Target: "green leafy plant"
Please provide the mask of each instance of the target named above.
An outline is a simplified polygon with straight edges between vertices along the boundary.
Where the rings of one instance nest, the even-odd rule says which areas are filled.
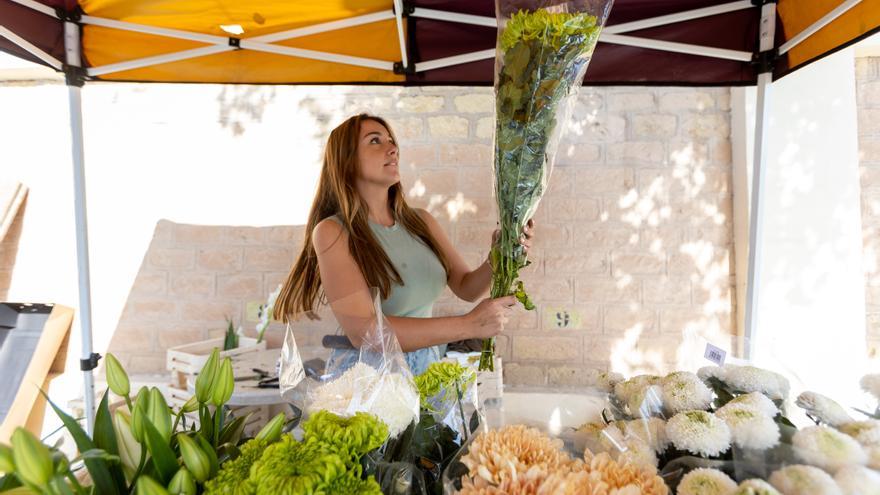
[[[513,15],[499,36],[498,49],[501,62],[496,81],[496,126],[494,159],[495,191],[500,220],[500,237],[489,254],[493,273],[491,298],[513,295],[529,310],[535,307],[519,278],[519,271],[529,263],[520,239],[524,226],[534,214],[545,189],[551,171],[560,115],[565,100],[580,84],[591,53],[599,37],[600,28],[596,17],[587,14],[551,13],[543,9],[532,12],[520,11]],[[494,370],[494,338],[483,341],[479,370]]]
[[[223,351],[225,351],[238,348],[239,344],[239,335],[237,332],[231,319],[227,318],[227,328],[225,333],[224,340]]]
[[[219,350],[215,348],[196,380],[196,393],[191,400],[175,410],[169,407],[158,388],[141,387],[132,400],[129,377],[113,354],[108,354],[106,370],[109,389],[103,396],[97,409],[93,436],[89,437],[78,421],[48,401],[73,439],[81,455],[70,460],[55,447],[44,445],[25,429],[18,429],[12,437],[12,447],[0,445],[0,470],[6,474],[0,480],[0,492],[16,489],[27,489],[33,493],[54,495],[115,494],[196,494],[219,470],[220,465],[239,456],[246,417],[234,417],[225,405],[233,393],[234,380],[230,358],[219,361]],[[285,416],[281,414],[268,423],[258,436],[266,446],[279,438]],[[111,413],[109,406],[109,391],[123,398],[127,406]],[[87,471],[92,485],[83,486],[75,474],[81,467]],[[197,412],[200,419],[199,426],[185,424],[185,414]]]

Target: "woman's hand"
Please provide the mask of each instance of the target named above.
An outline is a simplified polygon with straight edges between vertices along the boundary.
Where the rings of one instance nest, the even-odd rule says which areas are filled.
[[[503,331],[503,327],[507,320],[507,316],[510,312],[512,307],[516,304],[516,300],[514,296],[507,296],[493,299],[489,298],[483,300],[467,314],[463,316],[464,323],[466,327],[466,331],[468,338],[490,338],[498,335]]]
[[[520,239],[520,244],[524,247],[524,251],[528,253],[532,245],[534,234],[534,220],[530,219],[524,227]],[[492,245],[493,247],[499,242],[501,233],[500,229],[496,229],[492,235]]]

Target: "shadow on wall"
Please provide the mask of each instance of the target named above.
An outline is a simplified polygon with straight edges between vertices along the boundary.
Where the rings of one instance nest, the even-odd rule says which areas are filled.
[[[225,331],[227,318],[242,326],[246,334],[254,335],[257,322],[254,316],[256,309],[283,280],[300,249],[303,233],[303,226],[254,227],[190,225],[161,220],[156,226],[152,241],[147,249],[109,347],[132,373],[161,373],[165,368],[165,352],[167,348],[219,336]],[[272,323],[267,335],[271,342],[280,343],[283,334],[281,324]]]
[[[19,247],[19,243],[22,232],[27,201],[26,197],[19,207],[5,235],[0,241],[0,301],[7,300]]]

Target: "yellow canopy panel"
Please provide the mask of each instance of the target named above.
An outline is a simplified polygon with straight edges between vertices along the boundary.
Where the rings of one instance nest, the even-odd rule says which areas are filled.
[[[86,0],[80,2],[86,15],[190,32],[225,37],[235,36],[246,41],[250,38],[378,12],[391,12],[392,0],[367,0],[355,2],[335,0],[310,0],[291,3],[266,0],[244,2],[192,0],[188,1],[152,0],[133,2],[121,0]],[[403,82],[405,77],[386,70],[249,50],[234,50],[200,57],[100,75],[104,80],[137,80],[179,82],[236,83],[264,83]],[[96,67],[209,46],[205,43],[86,24],[83,31],[83,53],[90,67]],[[380,21],[272,43],[276,45],[391,62],[399,61],[401,56],[395,19]],[[239,26],[244,33],[234,36],[220,26]]]
[[[876,28],[880,23],[880,0],[862,0],[861,2],[820,30],[791,49],[788,53],[789,71],[804,63],[808,62],[856,39]],[[779,0],[778,5],[778,12],[781,19],[786,41],[792,38],[842,4],[840,0]]]

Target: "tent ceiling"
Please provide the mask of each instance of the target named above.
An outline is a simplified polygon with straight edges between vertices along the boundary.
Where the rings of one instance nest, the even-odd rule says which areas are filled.
[[[403,59],[392,0],[306,0],[290,3],[267,0],[236,1],[222,0],[0,0],[0,25],[58,60],[64,60],[63,21],[25,6],[29,3],[71,13],[83,12],[82,44],[84,61],[94,79],[139,81],[259,83],[372,83],[418,85],[446,84],[491,85],[494,63],[490,55],[495,45],[494,0],[416,0],[403,3],[406,15],[401,23],[410,70],[407,74],[392,71],[392,66]],[[749,1],[709,0],[615,0],[608,22],[605,41],[600,43],[586,77],[586,84],[662,84],[737,85],[756,84],[757,68],[750,62],[631,46],[610,39],[616,35],[753,53],[757,51],[760,10]],[[779,0],[775,46],[781,46],[842,4],[849,10],[780,57],[775,72],[776,78],[871,33],[880,26],[880,0]],[[615,34],[610,28],[641,20],[717,6],[735,6],[730,12]],[[335,30],[266,41],[265,36],[332,22],[367,18],[363,23]],[[176,30],[194,35],[195,40],[121,29],[111,21]],[[430,18],[433,11],[467,14],[486,20],[483,26]],[[482,51],[473,61],[427,70],[426,62]],[[0,35],[0,49],[45,64],[6,37]],[[120,70],[116,64],[158,56],[164,63]],[[198,57],[168,61],[162,56],[195,49]],[[241,38],[241,50],[227,44],[230,37]],[[230,34],[229,29],[241,29],[242,35]]]

